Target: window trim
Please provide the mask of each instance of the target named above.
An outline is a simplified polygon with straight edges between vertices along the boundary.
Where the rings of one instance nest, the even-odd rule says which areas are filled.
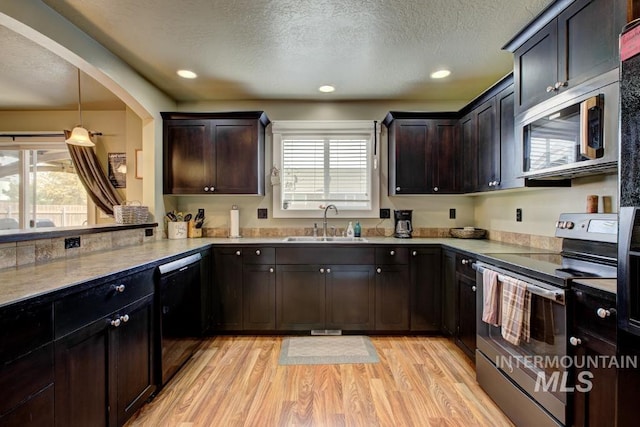
[[[361,121],[338,120],[334,121],[280,121],[272,122],[273,165],[278,171],[282,170],[282,139],[288,135],[303,136],[316,136],[321,135],[325,137],[330,135],[345,136],[351,135],[358,136],[368,136],[371,146],[369,152],[371,191],[371,210],[341,210],[339,216],[350,218],[378,218],[380,202],[380,169],[379,165],[380,131],[380,125],[376,124],[374,129],[374,121]],[[274,218],[323,218],[323,209],[309,210],[282,209],[280,202],[282,195],[280,182],[272,176],[272,209]]]

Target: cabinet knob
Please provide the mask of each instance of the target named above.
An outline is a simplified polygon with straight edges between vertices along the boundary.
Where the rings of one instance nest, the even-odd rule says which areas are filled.
[[[209,190],[210,192],[214,192],[215,191],[215,187],[213,186],[211,186]]]
[[[242,255],[241,254],[241,251],[239,250],[238,250],[234,253],[238,256]]]
[[[609,310],[602,308],[598,308],[596,311],[597,316],[604,319],[605,318],[609,317],[611,314],[610,310]]]
[[[475,286],[471,286],[473,287],[471,288],[473,292],[476,292],[477,287],[474,285]]]
[[[126,287],[125,286],[124,284],[120,284],[118,285],[113,285],[113,289],[118,293],[122,293],[124,292]]]
[[[274,272],[274,268],[269,268],[269,272],[272,273]]]
[[[117,327],[119,327],[121,323],[121,322],[120,318],[115,318],[117,319],[114,319],[110,322],[112,326]]]
[[[561,87],[566,87],[568,84],[568,82],[564,81],[566,82],[557,82],[554,84],[554,88],[557,92]]]
[[[417,256],[417,251],[412,251],[412,256]]]
[[[204,189],[205,192],[208,192],[209,191],[209,187],[207,186],[205,186]]]
[[[435,192],[438,192],[439,190],[439,189],[437,186],[433,188],[434,193]]]
[[[128,322],[130,318],[129,315],[126,314],[122,316],[121,315],[120,320],[124,323]]]
[[[548,93],[552,92],[556,90],[554,87],[555,86],[547,86],[546,91]]]
[[[379,275],[382,271],[381,268],[377,268],[376,271]]]
[[[396,255],[395,254],[395,251],[394,250],[390,250],[389,254],[392,256]]]
[[[331,273],[331,269],[329,268],[327,268],[326,271],[327,273]]]
[[[255,251],[255,252],[258,257],[261,253],[261,252],[259,249]]]
[[[569,341],[572,346],[577,346],[581,344],[581,339],[572,336],[572,337],[569,338]]]
[[[468,260],[464,259],[462,259],[461,262],[463,265],[467,265],[468,264]]]
[[[320,268],[319,271],[321,274],[324,274],[325,271],[324,268]]]
[[[396,187],[396,191],[398,192],[401,191],[401,187]]]

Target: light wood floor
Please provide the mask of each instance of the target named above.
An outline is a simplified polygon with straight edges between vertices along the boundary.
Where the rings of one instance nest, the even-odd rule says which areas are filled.
[[[381,362],[374,364],[314,365],[278,366],[282,337],[224,336],[204,341],[195,355],[151,403],[147,404],[129,422],[127,426],[337,426],[506,426],[512,425],[475,381],[474,366],[450,340],[440,337],[371,337]]]

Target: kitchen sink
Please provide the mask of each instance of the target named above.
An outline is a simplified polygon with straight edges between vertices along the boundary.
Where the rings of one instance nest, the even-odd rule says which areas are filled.
[[[303,236],[289,236],[283,239],[284,242],[311,243],[328,243],[332,242],[349,243],[366,243],[369,241],[365,238],[359,237],[325,237]]]

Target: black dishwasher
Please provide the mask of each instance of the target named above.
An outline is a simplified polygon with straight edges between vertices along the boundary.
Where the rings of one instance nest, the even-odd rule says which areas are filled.
[[[158,332],[161,339],[157,354],[161,354],[156,373],[163,386],[176,373],[193,354],[200,341],[201,331],[200,319],[201,307],[201,277],[200,264],[201,256],[199,253],[159,266],[158,297]]]

